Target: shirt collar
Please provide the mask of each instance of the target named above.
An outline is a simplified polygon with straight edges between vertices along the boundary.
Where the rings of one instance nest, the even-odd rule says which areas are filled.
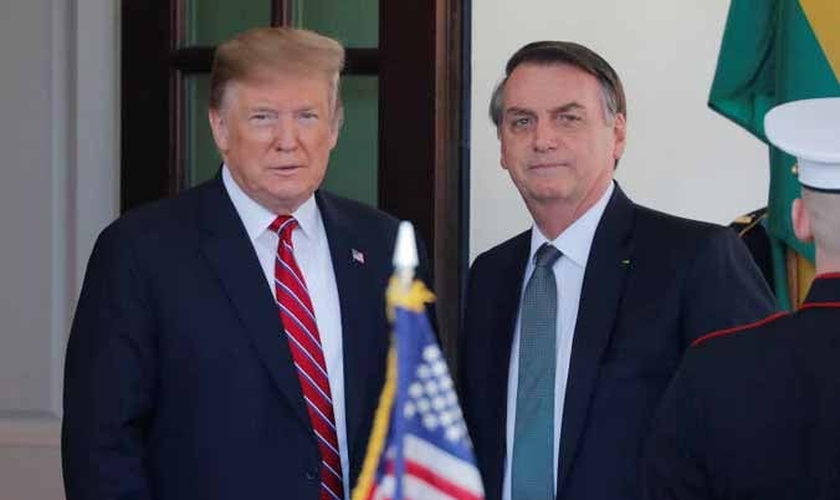
[[[608,187],[596,203],[551,242],[546,238],[535,223],[531,235],[531,243],[529,263],[533,263],[533,258],[540,246],[544,243],[550,243],[562,252],[564,256],[568,258],[578,266],[585,269],[596,229],[605,210],[606,206],[614,191],[614,182],[610,182]]]
[[[278,215],[272,212],[248,196],[235,181],[230,173],[226,163],[222,169],[222,180],[234,206],[242,221],[250,240],[254,241],[265,232]],[[291,214],[297,220],[299,228],[307,238],[315,240],[319,226],[319,212],[315,198],[312,194],[300,207]]]

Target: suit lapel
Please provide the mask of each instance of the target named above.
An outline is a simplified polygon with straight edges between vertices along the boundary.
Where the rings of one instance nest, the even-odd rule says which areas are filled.
[[[381,390],[384,371],[378,370],[376,360],[381,352],[383,366],[388,343],[387,324],[385,319],[384,286],[378,282],[377,277],[382,271],[375,266],[382,264],[371,254],[378,249],[367,248],[359,232],[362,228],[355,223],[337,206],[329,194],[318,191],[316,197],[327,235],[340,303],[343,342],[344,392],[346,423],[349,457],[359,456],[357,447],[366,445],[368,435],[360,435],[363,422],[373,414]],[[380,239],[384,235],[375,235]]]
[[[630,236],[633,220],[633,205],[616,184],[615,190],[606,208],[595,234],[586,267],[573,343],[563,414],[560,445],[557,495],[558,499],[573,462],[584,428],[590,401],[595,388],[602,356],[609,342],[618,311],[631,250]]]
[[[282,327],[272,293],[266,284],[264,275],[244,227],[219,177],[205,189],[200,212],[201,237],[200,248],[211,269],[217,276],[245,330],[250,337],[260,359],[267,369],[280,392],[285,396],[296,415],[305,426],[310,425],[298,379],[287,343],[281,336]]]
[[[503,330],[506,336],[502,340],[507,352],[503,354],[503,359],[510,360],[510,355],[523,286],[523,281],[530,253],[531,232],[527,231],[517,237],[512,248],[510,258],[506,260],[509,265],[499,270],[501,277],[501,294],[499,303],[504,305],[500,319],[505,326]]]
[[[489,450],[499,450],[492,458],[490,476],[486,478],[488,488],[497,490],[497,494],[488,494],[488,498],[500,498],[503,479],[506,445],[507,407],[509,370],[513,339],[519,308],[525,271],[530,252],[531,231],[527,231],[514,238],[511,245],[497,261],[500,266],[494,271],[498,273],[498,287],[494,288],[499,294],[488,304],[499,312],[494,317],[494,322],[498,320],[498,326],[487,325],[491,331],[498,329],[502,336],[481,348],[490,355],[483,366],[487,367],[487,386],[499,388],[485,393],[489,400],[480,403],[481,407],[488,408],[487,415],[490,431],[496,433],[490,438],[498,444],[484,447]]]

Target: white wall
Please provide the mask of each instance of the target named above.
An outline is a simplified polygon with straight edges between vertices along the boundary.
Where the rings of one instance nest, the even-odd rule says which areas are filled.
[[[0,265],[0,499],[53,500],[63,498],[60,469],[61,376],[65,342],[84,267],[96,234],[117,212],[118,132],[117,109],[117,4],[109,0],[31,0],[10,2],[0,22],[0,142],[4,166],[0,171],[0,234],[2,238]]]
[[[729,2],[725,0],[474,0],[472,25],[471,202],[470,258],[530,226],[530,218],[506,172],[499,165],[499,144],[486,112],[493,86],[502,78],[504,65],[511,54],[527,42],[543,39],[572,40],[588,46],[608,60],[622,78],[628,102],[628,146],[615,177],[634,201],[674,214],[726,224],[741,214],[765,205],[769,177],[766,148],[757,140],[706,107]]]

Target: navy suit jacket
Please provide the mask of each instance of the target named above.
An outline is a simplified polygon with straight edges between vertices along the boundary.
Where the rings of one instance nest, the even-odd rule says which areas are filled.
[[[637,206],[617,186],[596,229],[586,268],[573,342],[563,414],[557,476],[557,499],[641,499],[636,467],[641,445],[655,408],[678,365],[683,352],[692,340],[712,330],[761,318],[775,310],[770,291],[744,246],[730,229],[675,217]],[[500,499],[504,473],[508,374],[512,342],[530,246],[530,232],[525,232],[480,255],[472,266],[468,282],[465,318],[459,345],[460,386],[466,420],[472,437],[488,500]]]
[[[840,273],[817,276],[802,307],[797,313],[774,315],[759,323],[711,334],[699,340],[687,353],[656,414],[654,430],[647,444],[642,469],[647,497],[652,500],[681,499],[685,500],[742,499],[783,500],[793,499],[840,500],[840,300]]]
[[[180,196],[129,212],[101,233],[90,260],[72,328],[66,357],[62,459],[67,498],[74,500],[125,499],[318,499],[320,457],[275,302],[249,238],[219,177]],[[398,222],[394,218],[354,202],[319,192],[315,195],[325,226],[339,293],[343,338],[344,387],[351,486],[360,471],[373,416],[384,380],[388,336],[384,292],[392,269],[391,260]],[[352,257],[353,249],[364,253],[364,263]],[[425,259],[419,273],[428,279]]]

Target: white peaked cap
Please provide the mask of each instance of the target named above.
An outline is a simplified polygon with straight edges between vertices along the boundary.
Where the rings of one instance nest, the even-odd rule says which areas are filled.
[[[818,190],[836,191],[840,192],[840,97],[799,100],[786,103],[775,107],[766,114],[764,120],[765,133],[770,142],[778,148],[797,158],[799,182],[806,187]]]

